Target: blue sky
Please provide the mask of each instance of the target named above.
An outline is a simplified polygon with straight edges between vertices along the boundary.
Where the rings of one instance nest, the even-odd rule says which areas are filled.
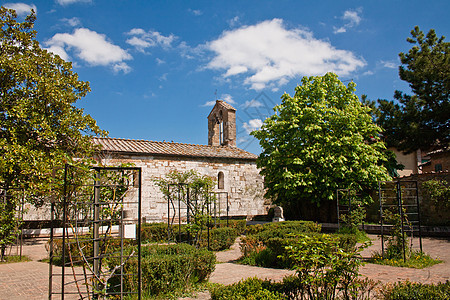
[[[72,62],[81,80],[90,82],[92,92],[76,104],[96,119],[102,129],[109,131],[111,137],[202,144],[207,144],[207,116],[216,98],[226,100],[237,109],[237,130],[238,146],[254,153],[259,154],[258,142],[248,135],[249,131],[258,127],[269,114],[284,92],[293,95],[295,87],[303,76],[322,75],[329,71],[336,72],[344,83],[352,79],[357,85],[356,95],[367,94],[370,99],[391,99],[396,89],[409,92],[408,86],[398,78],[399,52],[408,50],[412,46],[405,41],[416,24],[425,32],[434,27],[439,36],[448,36],[450,0],[424,1],[293,1],[263,1],[259,0],[237,1],[197,1],[77,0],[38,0],[17,2],[1,1],[2,5],[16,9],[22,18],[31,7],[37,11],[37,38],[42,46]]]

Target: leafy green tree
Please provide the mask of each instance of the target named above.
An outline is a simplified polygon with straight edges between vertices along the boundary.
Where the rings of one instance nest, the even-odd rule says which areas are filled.
[[[432,147],[448,149],[450,140],[450,103],[449,99],[450,91],[450,43],[446,42],[444,36],[438,37],[432,28],[426,35],[416,26],[411,32],[411,37],[406,40],[414,46],[406,53],[400,53],[399,56],[402,64],[399,68],[399,75],[401,79],[409,83],[414,95],[408,95],[396,90],[394,97],[395,101],[378,100],[379,113],[377,119],[377,123],[384,128],[387,144],[405,152],[409,152],[419,149],[428,149]]]
[[[25,188],[35,194],[46,194],[51,189],[52,181],[61,171],[52,176],[64,163],[72,161],[76,158],[90,157],[94,150],[89,136],[96,135],[105,135],[106,133],[99,129],[94,119],[75,106],[76,102],[87,94],[90,90],[88,82],[79,81],[77,74],[72,71],[72,64],[41,48],[36,38],[36,32],[33,28],[36,19],[34,11],[22,22],[18,22],[15,11],[0,7],[0,14],[0,160],[0,184],[4,188]],[[16,207],[9,204],[5,207]],[[27,196],[28,200],[34,199]]]
[[[276,113],[264,121],[262,128],[251,133],[259,140],[262,150],[256,164],[262,169],[261,174],[265,176],[266,196],[271,198],[278,204],[292,206],[302,203],[314,203],[318,205],[334,198],[337,189],[351,189],[359,193],[375,187],[378,181],[388,178],[386,169],[381,163],[386,159],[383,153],[385,147],[379,136],[381,128],[374,123],[369,112],[370,108],[362,104],[354,93],[356,83],[350,82],[346,87],[333,72],[323,76],[302,78],[302,84],[296,87],[294,98],[287,94],[282,95],[282,103],[274,108]]]

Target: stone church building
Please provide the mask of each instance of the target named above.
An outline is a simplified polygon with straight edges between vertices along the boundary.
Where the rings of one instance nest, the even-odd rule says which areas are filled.
[[[160,178],[172,170],[183,172],[193,169],[203,175],[207,175],[216,179],[216,186],[214,191],[228,194],[229,216],[245,216],[249,218],[256,215],[267,214],[268,202],[263,197],[264,192],[263,179],[256,165],[257,156],[236,147],[236,110],[230,104],[218,99],[208,117],[208,145],[199,145],[168,142],[160,142],[112,138],[94,138],[94,143],[101,146],[102,150],[101,155],[102,163],[106,165],[117,165],[121,163],[130,163],[142,168],[142,216],[146,222],[157,222],[166,220],[168,203],[154,182],[154,178]]]

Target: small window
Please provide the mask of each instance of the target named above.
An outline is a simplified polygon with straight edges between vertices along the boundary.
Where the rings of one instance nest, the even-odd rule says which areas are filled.
[[[435,172],[439,172],[442,171],[442,164],[435,164]]]
[[[223,172],[219,172],[218,175],[218,189],[224,189],[224,174]]]

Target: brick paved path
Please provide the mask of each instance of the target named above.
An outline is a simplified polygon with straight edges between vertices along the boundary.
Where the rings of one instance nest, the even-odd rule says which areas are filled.
[[[33,239],[27,241],[23,249],[25,255],[29,255],[34,261],[0,265],[0,300],[13,300],[24,299],[31,300],[48,298],[48,274],[49,268],[48,264],[36,261],[46,257],[45,239]],[[375,280],[379,280],[383,282],[395,282],[401,280],[407,280],[425,283],[435,283],[450,280],[450,241],[446,239],[439,239],[423,238],[423,251],[435,258],[442,259],[443,263],[427,268],[418,270],[414,269],[367,264],[360,269],[361,274]],[[232,263],[240,254],[237,242],[230,250],[217,253],[217,258],[220,263],[216,265],[216,270],[212,275],[209,281],[226,284],[230,284],[245,278],[256,276],[260,278],[267,278],[275,280],[279,280],[288,274],[293,274],[288,270],[278,270],[239,265]],[[380,251],[380,242],[375,235],[371,235],[375,240],[373,245],[362,253],[363,257],[370,257],[372,251]],[[209,299],[209,294],[205,292],[198,295],[196,299]]]

